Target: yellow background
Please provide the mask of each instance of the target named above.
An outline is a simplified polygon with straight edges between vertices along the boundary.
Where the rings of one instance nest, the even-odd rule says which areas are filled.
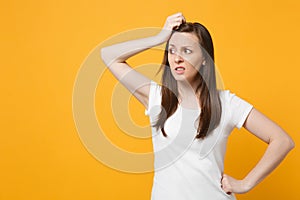
[[[134,0],[120,1],[45,1],[30,0],[26,1],[9,1],[1,2],[1,71],[0,86],[1,91],[0,194],[0,199],[45,199],[150,199],[153,174],[128,174],[111,169],[98,161],[86,150],[78,136],[72,114],[72,92],[77,73],[82,63],[93,48],[112,35],[131,29],[150,26],[161,27],[168,15],[181,11],[189,21],[198,21],[206,25],[214,39],[216,62],[221,73],[226,87],[253,104],[258,109],[277,122],[292,136],[296,143],[296,147],[279,167],[266,179],[249,193],[236,196],[241,200],[285,199],[294,200],[299,199],[299,150],[297,146],[299,140],[299,100],[300,94],[299,85],[300,61],[299,56],[300,36],[300,4],[298,0],[273,1],[269,0],[262,1],[256,0],[200,1],[165,0],[141,1]],[[235,130],[230,138],[225,163],[225,172],[237,178],[241,178],[255,165],[267,146],[244,130]],[[143,114],[143,108],[132,99],[130,107],[138,110],[141,114],[134,114],[133,119],[137,119]],[[113,136],[119,139],[117,144],[126,146],[127,138]],[[101,98],[99,92],[106,89],[98,85],[97,98]],[[115,126],[112,121],[107,121],[107,125]],[[144,61],[136,59],[136,63]],[[107,80],[115,82],[113,78]],[[147,148],[151,146],[149,142]]]

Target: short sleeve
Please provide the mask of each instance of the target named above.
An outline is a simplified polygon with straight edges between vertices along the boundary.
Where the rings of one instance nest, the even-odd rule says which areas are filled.
[[[152,108],[157,105],[160,105],[161,99],[161,86],[159,85],[155,82],[151,80],[150,87],[149,95],[148,100],[148,107],[149,108],[145,109],[145,115],[149,116],[150,114],[150,112],[151,108]]]
[[[240,129],[243,125],[253,107],[254,106],[243,99],[239,97],[235,94],[229,91],[227,92],[228,98],[228,103],[230,115],[230,120],[233,125],[237,128]]]

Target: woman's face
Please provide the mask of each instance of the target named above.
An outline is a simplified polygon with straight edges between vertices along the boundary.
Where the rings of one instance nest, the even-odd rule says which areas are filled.
[[[171,72],[176,81],[188,81],[191,85],[193,82],[193,80],[196,74],[199,73],[199,70],[202,64],[205,64],[205,62],[202,51],[200,47],[198,37],[192,33],[180,32],[175,32],[171,37],[169,41],[168,54],[168,59],[170,66]]]

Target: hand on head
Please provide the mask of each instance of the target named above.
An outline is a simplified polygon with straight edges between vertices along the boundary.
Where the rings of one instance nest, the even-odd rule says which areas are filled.
[[[168,16],[163,27],[163,29],[158,35],[159,38],[164,42],[166,42],[170,37],[172,33],[172,31],[177,29],[182,23],[186,22],[186,20],[182,13],[180,12],[179,12],[172,15]]]

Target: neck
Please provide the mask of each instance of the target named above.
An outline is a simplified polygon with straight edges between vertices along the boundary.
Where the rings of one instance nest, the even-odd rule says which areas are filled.
[[[197,106],[198,104],[199,99],[198,101],[199,94],[196,94],[196,89],[198,85],[198,83],[191,84],[188,82],[181,81],[177,81],[177,85],[179,94],[178,99],[179,99],[179,103],[187,104],[189,105],[193,104],[194,106],[192,106],[193,108],[196,104]]]

